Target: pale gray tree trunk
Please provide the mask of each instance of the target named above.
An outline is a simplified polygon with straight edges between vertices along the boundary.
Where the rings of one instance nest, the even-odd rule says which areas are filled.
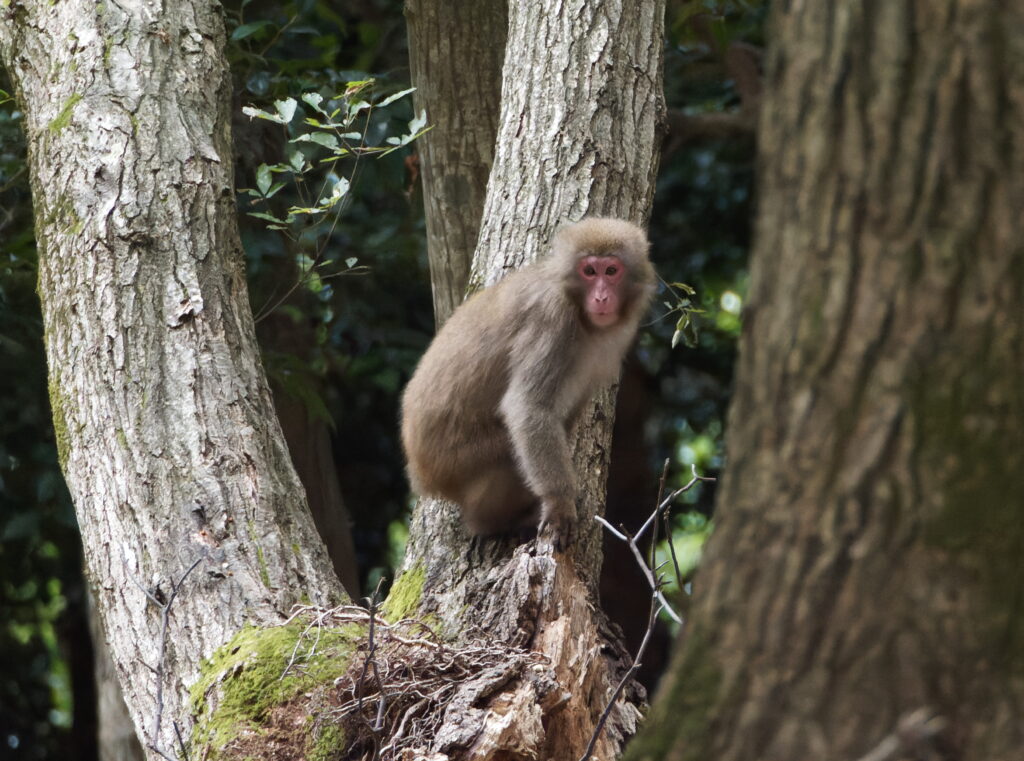
[[[417,113],[425,108],[432,129],[418,141],[426,217],[428,251],[436,323],[439,328],[465,296],[484,205],[487,180],[491,169],[501,101],[501,76],[508,26],[507,0],[408,0],[406,4],[412,83],[417,89],[413,99]]]
[[[870,3],[846,1],[774,4],[760,133],[760,212],[734,402],[727,437],[729,461],[717,508],[716,527],[695,585],[694,607],[682,649],[629,758],[649,760],[790,761],[794,759],[942,759],[1002,761],[1024,758],[1024,629],[1020,619],[1024,594],[1024,249],[1020,225],[1024,196],[1024,5],[994,0]]]
[[[90,580],[133,721],[146,741],[175,748],[174,722],[188,735],[187,687],[197,674],[201,660],[245,624],[277,623],[303,595],[314,601],[335,602],[344,596],[313,525],[277,423],[254,337],[236,225],[229,125],[230,79],[222,53],[224,33],[219,6],[190,0],[110,2],[24,0],[1,9],[0,51],[24,110],[40,257],[39,289],[43,308],[52,405],[60,458],[76,507]],[[160,607],[173,599],[167,616]]]
[[[501,118],[471,282],[476,288],[541,255],[558,225],[591,214],[607,214],[644,222],[650,210],[664,111],[661,83],[664,4],[659,0],[631,4],[614,1],[566,2],[511,3],[502,83]],[[473,749],[469,757],[569,759],[580,757],[628,657],[610,636],[596,605],[596,581],[600,563],[600,530],[591,516],[602,508],[613,408],[607,391],[580,426],[575,456],[580,479],[581,539],[568,554],[554,556],[532,544],[467,539],[453,507],[432,501],[421,501],[414,514],[404,571],[397,588],[413,583],[420,589],[419,613],[434,616],[449,636],[465,638],[481,632],[543,652],[551,659],[550,675],[560,686],[552,693],[541,694],[542,679],[516,680],[500,689],[472,718],[451,717],[438,734],[434,747],[455,739]],[[595,757],[613,759],[637,725],[642,692],[631,687],[615,705]]]

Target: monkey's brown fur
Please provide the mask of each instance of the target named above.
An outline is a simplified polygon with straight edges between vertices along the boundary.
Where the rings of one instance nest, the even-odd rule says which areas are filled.
[[[567,434],[593,391],[617,381],[621,363],[654,292],[655,274],[647,256],[649,245],[643,230],[626,221],[607,218],[589,218],[558,231],[550,255],[478,293],[458,308],[434,339],[405,390],[402,405],[402,438],[413,488],[419,494],[443,497],[460,505],[466,526],[475,534],[497,534],[535,523],[539,516],[543,532],[550,532],[560,547],[571,539],[576,516],[576,482]],[[617,288],[621,303],[618,322],[604,329],[593,325],[582,308],[586,285],[577,272],[577,262],[585,256],[618,256],[626,270]]]

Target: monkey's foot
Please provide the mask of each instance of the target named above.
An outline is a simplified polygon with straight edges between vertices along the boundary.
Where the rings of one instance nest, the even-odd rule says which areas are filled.
[[[567,515],[557,514],[543,518],[539,524],[538,533],[538,539],[542,541],[549,541],[555,550],[560,552],[565,550],[575,541],[576,529],[574,517]]]

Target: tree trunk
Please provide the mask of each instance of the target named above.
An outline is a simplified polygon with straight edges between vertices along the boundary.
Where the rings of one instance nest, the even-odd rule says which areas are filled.
[[[478,287],[539,256],[558,224],[590,214],[609,214],[641,221],[649,214],[657,163],[656,149],[664,119],[661,79],[664,4],[658,0],[631,5],[610,0],[572,5],[551,1],[512,4],[503,76],[501,121],[471,283]],[[595,602],[601,535],[592,515],[602,504],[613,409],[607,391],[580,426],[575,456],[581,487],[581,539],[570,552],[554,557],[530,543],[467,539],[455,508],[435,501],[421,501],[414,514],[403,574],[398,580],[391,599],[413,597],[420,613],[433,617],[448,635],[465,640],[480,632],[542,652],[550,658],[554,690],[543,678],[513,680],[495,693],[472,717],[451,716],[435,737],[435,750],[454,737],[471,749],[468,758],[571,759],[581,756],[628,658],[610,635]],[[641,690],[630,689],[617,701],[594,757],[611,760],[635,729]]]
[[[992,761],[1024,758],[1024,635],[1019,616],[1024,597],[1024,427],[1024,249],[1019,232],[1024,191],[1024,5],[998,2],[842,2],[774,4],[760,137],[761,209],[728,443],[730,460],[720,496],[717,526],[696,584],[695,608],[670,678],[655,702],[651,725],[629,754],[631,759],[776,759],[939,758]],[[924,707],[940,718],[907,731],[907,716]]]
[[[292,463],[303,486],[314,523],[324,543],[336,574],[350,597],[358,598],[360,593],[359,577],[351,528],[351,518],[344,502],[327,420],[312,413],[306,401],[290,391],[280,380],[270,377],[270,383],[276,416],[281,425]],[[283,312],[272,314],[259,324],[258,339],[264,352],[308,356],[315,340],[311,326],[303,321],[297,321]],[[311,393],[321,393],[320,384],[312,374],[305,382],[311,384]],[[294,277],[293,270],[280,277]],[[301,310],[301,303],[295,303],[296,307]]]
[[[173,723],[188,735],[188,686],[198,675],[200,660],[247,623],[278,623],[300,598],[333,603],[344,596],[309,516],[273,410],[254,335],[235,217],[229,124],[230,80],[222,54],[224,35],[219,6],[186,0],[161,4],[23,1],[4,9],[0,50],[24,110],[40,257],[39,289],[43,308],[52,402],[59,452],[83,536],[88,573],[133,720],[145,742],[177,748]]]
[[[360,594],[359,576],[351,527],[351,518],[343,499],[327,421],[312,416],[307,405],[302,401],[288,396],[288,392],[275,386],[272,389],[276,412],[295,468],[306,493],[310,511],[318,533],[324,543],[334,570],[349,596],[357,599]]]
[[[487,180],[492,165],[501,99],[501,72],[508,27],[507,0],[407,0],[406,7],[412,81],[417,90],[413,97],[417,112],[426,108],[432,129],[417,142],[421,163],[426,214],[428,252],[436,322],[439,328],[464,298],[481,221]]]
[[[99,761],[141,761],[146,757],[135,731],[134,724],[129,713],[98,615],[97,609],[90,596],[88,603],[88,619],[90,634],[93,645],[93,673],[95,681],[95,701],[98,727],[94,741],[99,747]]]

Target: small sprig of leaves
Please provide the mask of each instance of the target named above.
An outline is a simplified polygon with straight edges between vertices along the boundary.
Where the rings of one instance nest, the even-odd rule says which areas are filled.
[[[285,293],[268,302],[257,314],[258,321],[280,306],[298,287],[304,287],[326,301],[330,293],[325,280],[344,275],[364,274],[368,268],[359,264],[357,257],[349,257],[340,262],[325,254],[332,229],[350,200],[350,191],[361,159],[365,156],[382,157],[410,143],[428,130],[425,112],[412,118],[404,135],[383,137],[387,123],[380,111],[414,91],[410,88],[379,98],[375,97],[373,78],[347,82],[343,91],[327,99],[320,92],[307,92],[299,97],[275,100],[270,110],[248,105],[242,109],[245,115],[281,125],[288,137],[286,160],[275,164],[261,164],[256,170],[255,187],[240,191],[252,199],[254,209],[246,212],[248,216],[262,220],[268,229],[279,231],[292,243],[298,278]],[[287,192],[274,199],[286,187]]]
[[[696,290],[687,284],[680,282],[667,283],[662,281],[675,303],[668,301],[663,302],[668,309],[666,316],[679,314],[671,341],[671,347],[675,348],[681,340],[688,348],[693,348],[697,345],[698,337],[697,321],[694,315],[703,314],[705,310],[697,308],[693,305],[693,298],[696,294]]]
[[[347,82],[345,90],[327,99],[319,92],[308,92],[301,96],[303,118],[299,124],[292,124],[300,110],[300,102],[293,98],[273,101],[274,112],[251,106],[243,107],[243,114],[283,125],[293,136],[288,140],[293,147],[286,162],[259,165],[256,175],[256,187],[243,190],[258,202],[266,202],[287,185],[290,176],[303,203],[290,206],[283,217],[265,211],[249,212],[249,215],[267,222],[267,228],[289,233],[293,231],[300,218],[321,215],[333,210],[340,211],[351,187],[351,179],[335,169],[339,161],[367,156],[382,157],[410,143],[428,131],[425,110],[408,122],[408,132],[399,136],[388,136],[382,145],[369,145],[366,140],[366,133],[372,113],[388,106],[413,92],[414,88],[405,89],[373,102],[374,79]],[[323,173],[319,191],[314,198],[305,192],[314,173]],[[327,156],[316,156],[319,151],[326,151]]]

